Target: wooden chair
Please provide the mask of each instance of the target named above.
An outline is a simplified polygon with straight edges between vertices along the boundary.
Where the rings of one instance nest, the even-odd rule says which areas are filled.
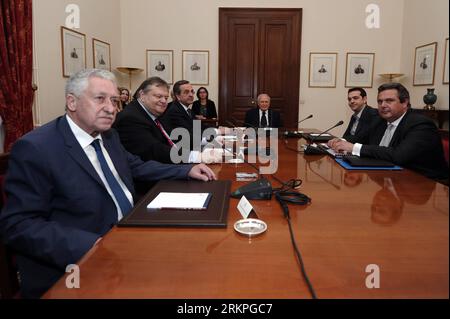
[[[17,268],[15,265],[15,261],[13,253],[5,246],[0,237],[0,299],[7,299],[18,298],[19,294],[19,285],[17,272]],[[7,170],[8,164],[9,154],[5,153],[6,154],[0,154],[0,212],[6,200],[6,198],[3,189],[4,178]]]

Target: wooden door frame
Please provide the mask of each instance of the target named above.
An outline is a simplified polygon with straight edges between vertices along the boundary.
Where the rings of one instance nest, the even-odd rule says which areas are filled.
[[[297,69],[299,74],[298,78],[291,78],[290,80],[297,89],[297,90],[290,102],[289,108],[296,110],[297,117],[295,119],[295,123],[298,119],[300,90],[300,76],[301,72],[300,68],[301,54],[302,17],[302,8],[219,8],[219,95],[219,121],[220,125],[227,125],[229,109],[228,92],[228,72],[227,68],[229,57],[228,49],[223,47],[223,41],[227,36],[227,29],[228,21],[231,17],[235,18],[240,16],[243,18],[255,17],[253,18],[263,18],[268,17],[273,18],[294,16],[294,22],[299,31],[299,37],[298,41],[293,41],[293,49],[300,54],[291,58],[290,64],[293,70]],[[294,120],[286,118],[284,121],[286,127],[294,125]],[[257,84],[260,85],[259,79]]]

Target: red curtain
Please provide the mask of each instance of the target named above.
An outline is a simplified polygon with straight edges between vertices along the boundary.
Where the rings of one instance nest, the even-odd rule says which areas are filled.
[[[9,152],[13,143],[23,135],[33,129],[33,122],[32,107],[33,101],[32,78],[32,0],[0,0],[0,116],[2,117],[5,130],[5,141],[4,148],[5,152]]]

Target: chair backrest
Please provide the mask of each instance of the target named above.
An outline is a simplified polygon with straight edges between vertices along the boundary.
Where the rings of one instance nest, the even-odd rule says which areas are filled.
[[[441,141],[443,146],[445,159],[446,159],[447,164],[449,164],[449,131],[441,129],[439,131],[441,137]]]
[[[14,257],[12,253],[3,243],[0,237],[0,299],[10,299],[18,297],[19,286],[17,272],[17,268],[15,265]],[[6,198],[3,189],[4,178],[7,170],[8,164],[9,154],[5,153],[6,154],[0,154],[0,212],[5,204]]]

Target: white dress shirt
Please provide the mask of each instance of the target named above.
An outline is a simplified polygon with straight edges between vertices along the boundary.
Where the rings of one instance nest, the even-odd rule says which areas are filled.
[[[393,126],[391,136],[394,136],[396,130],[399,124],[405,115],[406,113],[406,111],[403,115],[396,120],[391,123],[388,122],[388,124],[392,124]],[[362,144],[358,143],[355,143],[352,150],[352,154],[355,155],[360,156],[361,148],[362,148]]]
[[[118,222],[123,218],[123,215],[121,209],[105,177],[103,172],[95,150],[91,144],[95,139],[99,139],[101,148],[106,160],[108,165],[117,181],[124,192],[127,198],[130,202],[132,206],[134,205],[132,195],[120,177],[106,149],[104,148],[102,139],[101,134],[94,138],[82,129],[67,115],[66,116],[67,120],[70,128],[75,136],[75,137],[99,176],[108,192],[115,204],[118,212]]]

